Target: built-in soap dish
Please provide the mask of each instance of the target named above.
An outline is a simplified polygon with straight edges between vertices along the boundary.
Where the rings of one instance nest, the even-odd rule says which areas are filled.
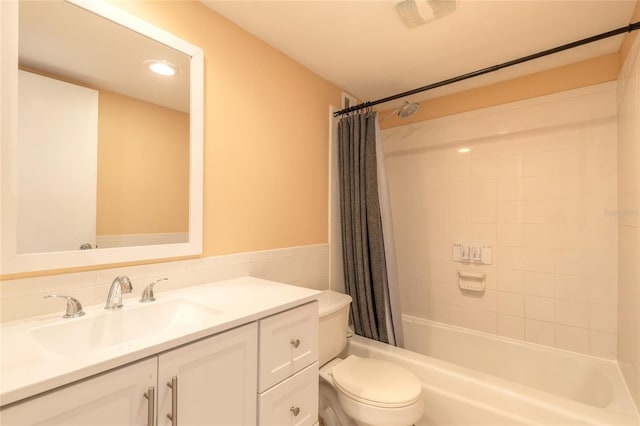
[[[482,273],[472,273],[462,272],[458,271],[458,285],[460,289],[469,291],[478,292],[485,292],[486,275]]]

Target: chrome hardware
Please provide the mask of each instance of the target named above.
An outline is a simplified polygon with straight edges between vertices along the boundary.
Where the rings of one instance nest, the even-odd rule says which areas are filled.
[[[172,413],[167,414],[167,418],[171,420],[171,426],[177,426],[178,422],[178,406],[177,408],[178,400],[178,380],[177,376],[173,376],[171,381],[167,382],[167,386],[172,390]]]
[[[295,406],[293,406],[290,408],[290,412],[294,415],[292,416],[298,416],[300,412],[300,408]]]
[[[148,392],[144,393],[144,397],[148,400],[148,411],[147,426],[155,426],[155,387],[149,387]]]
[[[139,301],[141,303],[146,303],[151,302],[156,300],[154,296],[154,292],[153,289],[154,285],[162,281],[167,280],[169,279],[165,277],[157,280],[153,282],[146,286],[141,295],[141,297]]]
[[[298,339],[291,339],[290,343],[294,348],[298,348],[300,344],[300,340]]]
[[[122,275],[123,276],[117,276],[113,281],[110,288],[106,304],[104,309],[110,310],[114,310],[122,308],[122,293],[131,293],[133,289],[130,279],[126,276]]]
[[[53,294],[49,294],[44,296],[45,299],[50,298],[62,298],[67,300],[66,312],[63,318],[74,318],[79,317],[85,315],[83,308],[80,301],[74,298],[69,296]]]

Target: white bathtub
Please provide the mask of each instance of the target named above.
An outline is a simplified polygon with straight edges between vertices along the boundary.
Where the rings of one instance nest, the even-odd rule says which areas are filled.
[[[403,316],[406,349],[397,348],[357,336],[352,337],[347,348],[348,353],[395,361],[413,371],[422,381],[426,415],[415,426],[438,425],[539,425],[551,426],[578,425],[640,425],[640,419],[615,362],[468,330],[408,316]]]

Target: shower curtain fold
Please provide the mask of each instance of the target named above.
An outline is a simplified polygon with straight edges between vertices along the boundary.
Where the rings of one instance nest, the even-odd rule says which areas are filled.
[[[401,311],[399,286],[398,269],[395,251],[395,239],[393,231],[393,225],[390,194],[388,185],[387,172],[380,128],[380,122],[376,120],[375,128],[376,130],[376,140],[378,187],[379,200],[381,215],[383,236],[387,274],[387,301],[386,305],[387,323],[393,332],[389,334],[389,343],[397,346],[404,347],[404,342]]]
[[[345,288],[353,300],[350,318],[356,334],[386,343],[397,344],[401,337],[401,332],[399,328],[394,332],[394,323],[399,324],[399,318],[394,321],[390,302],[393,298],[389,290],[389,282],[387,258],[385,251],[385,243],[390,244],[384,236],[379,195],[378,154],[382,155],[377,142],[377,122],[375,113],[367,112],[342,118],[338,124],[340,207],[341,214]],[[395,275],[395,265],[391,270]]]

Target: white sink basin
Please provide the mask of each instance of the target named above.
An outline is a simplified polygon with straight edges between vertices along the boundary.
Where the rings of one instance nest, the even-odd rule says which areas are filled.
[[[142,304],[138,304],[115,311],[105,311],[94,314],[72,319],[66,319],[56,323],[31,329],[29,334],[41,347],[64,356],[77,355],[108,346],[125,343],[138,338],[158,333],[168,333],[189,326],[199,326],[222,312],[209,308],[187,299],[181,298]]]

